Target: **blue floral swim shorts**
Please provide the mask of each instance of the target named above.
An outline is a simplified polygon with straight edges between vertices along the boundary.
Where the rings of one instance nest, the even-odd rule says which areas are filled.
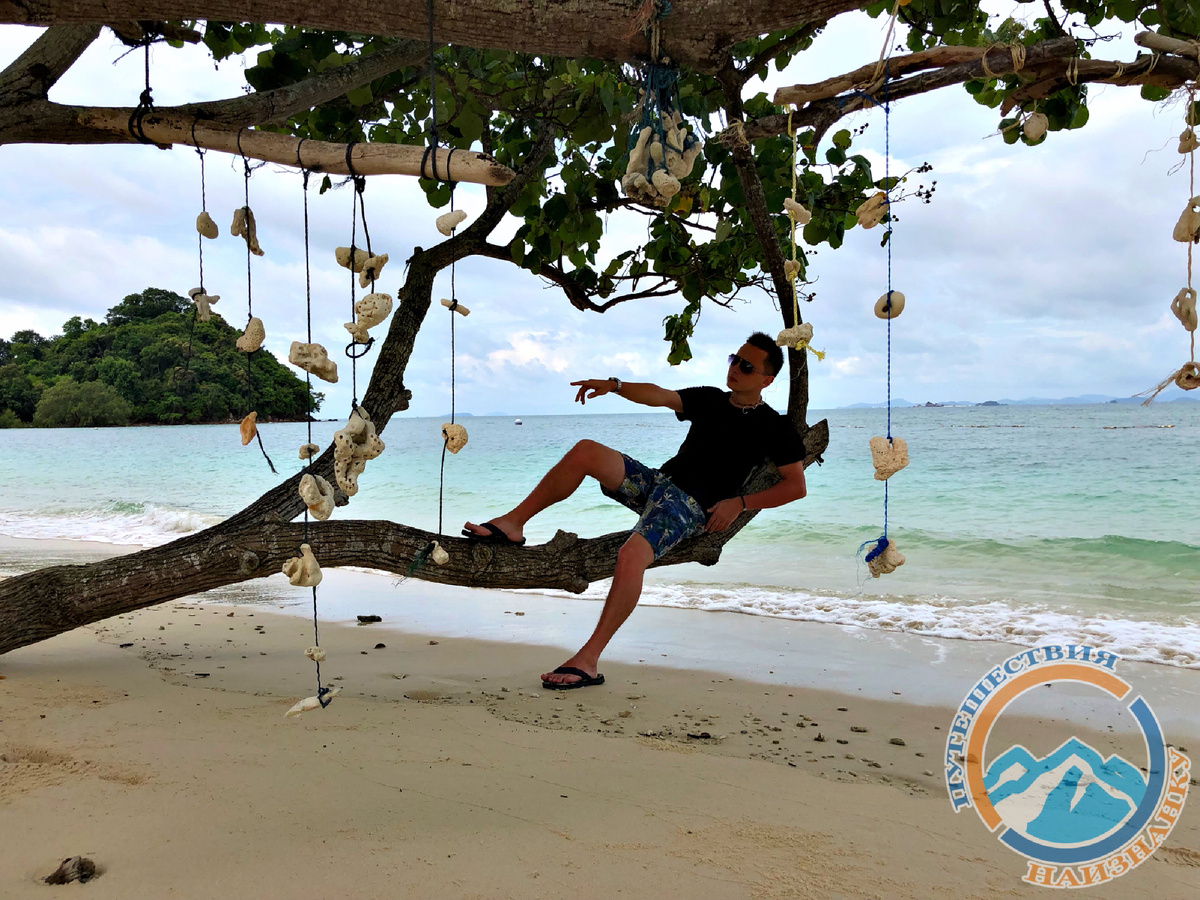
[[[696,500],[677,486],[659,470],[651,468],[622,453],[625,469],[625,478],[615,491],[600,487],[603,493],[639,514],[639,520],[631,531],[640,534],[650,543],[656,561],[684,538],[702,532],[708,516]]]

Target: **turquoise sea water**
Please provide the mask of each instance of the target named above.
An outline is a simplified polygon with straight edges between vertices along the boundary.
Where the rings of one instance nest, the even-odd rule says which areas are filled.
[[[809,419],[829,418],[831,438],[824,465],[808,469],[809,497],[792,505],[762,513],[726,550],[719,566],[686,565],[651,571],[643,603],[740,612],[962,639],[999,639],[1023,645],[1064,638],[1105,646],[1130,658],[1200,668],[1200,405],[1173,403],[1144,408],[1112,405],[894,410],[892,431],[908,441],[912,463],[890,481],[889,533],[909,562],[892,575],[872,580],[857,555],[860,544],[879,535],[883,522],[883,484],[873,480],[867,439],[885,430],[884,410],[815,411]],[[267,490],[275,480],[254,445],[241,447],[235,425],[121,429],[0,431],[0,534],[155,545],[219,521]],[[513,506],[574,441],[590,437],[656,466],[673,454],[687,429],[668,414],[525,417],[518,427],[510,417],[464,417],[471,441],[458,456],[447,456],[443,527],[454,535],[467,517],[479,521]],[[396,417],[383,436],[388,450],[360,478],[361,493],[337,517],[389,518],[432,530],[438,526],[439,419]],[[590,536],[632,525],[633,514],[603,497],[590,480],[572,499],[532,521],[526,532],[532,544],[548,540],[558,527]],[[304,424],[266,424],[262,438],[281,472],[295,471]],[[314,424],[314,439],[324,447],[340,423]],[[602,598],[606,584],[599,583],[583,597]]]

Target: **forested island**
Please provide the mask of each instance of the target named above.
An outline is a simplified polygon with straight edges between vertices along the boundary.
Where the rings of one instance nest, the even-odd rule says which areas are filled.
[[[0,427],[84,427],[144,424],[192,424],[237,421],[254,409],[260,419],[301,420],[318,410],[324,395],[314,392],[311,408],[305,382],[267,352],[257,352],[251,357],[248,376],[247,355],[234,345],[241,332],[214,311],[209,321],[198,321],[192,301],[168,290],[149,288],[128,296],[108,311],[103,322],[73,317],[63,324],[63,334],[45,337],[32,330],[17,331],[9,340],[0,339]]]

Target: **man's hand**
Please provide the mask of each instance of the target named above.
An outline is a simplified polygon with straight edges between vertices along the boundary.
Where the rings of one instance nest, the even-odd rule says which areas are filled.
[[[739,497],[724,499],[708,509],[709,517],[704,531],[710,533],[725,531],[743,510],[743,500]]]
[[[616,387],[616,383],[610,380],[590,379],[571,383],[571,386],[579,386],[575,400],[584,405],[587,399],[592,399],[614,391]]]

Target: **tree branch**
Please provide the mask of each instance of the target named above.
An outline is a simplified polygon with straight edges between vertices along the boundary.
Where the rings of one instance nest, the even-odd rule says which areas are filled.
[[[802,42],[811,38],[823,28],[827,23],[823,21],[808,23],[773,45],[763,50],[747,62],[739,71],[740,85],[744,86],[761,68],[769,63],[780,54]]]
[[[1130,63],[1090,60],[1075,60],[1075,41],[1069,38],[1055,38],[1028,47],[1022,72],[1032,75],[1035,83],[1056,84],[1100,82],[1121,85],[1148,84],[1174,89],[1200,76],[1200,65],[1195,60],[1166,55],[1141,57]],[[845,115],[874,105],[856,76],[863,72],[872,73],[875,66],[869,65],[817,85],[804,85],[781,89],[778,95],[802,97],[804,90],[835,86],[839,82],[854,86],[839,88],[839,94],[809,99],[792,117],[793,128],[814,128],[819,137]],[[887,86],[887,100],[896,101],[956,84],[988,78],[981,57],[890,82]],[[745,123],[745,135],[751,140],[785,134],[788,126],[788,114],[774,114]],[[1013,74],[1014,68],[1010,54],[996,49],[987,59],[990,72],[997,76]],[[910,55],[918,65],[929,56],[930,51]],[[910,57],[898,57],[892,61],[900,72]],[[877,90],[872,96],[882,103],[882,94]],[[969,48],[948,48],[960,52]]]
[[[46,30],[12,63],[0,73],[0,96],[4,105],[31,100],[46,100],[49,90],[95,40],[101,30],[99,25],[74,25],[53,27]]]
[[[624,0],[480,0],[467,4],[446,0],[433,0],[433,40],[438,43],[573,58],[588,58],[622,62],[645,61],[649,54],[648,42],[636,20],[636,6]],[[0,0],[0,24],[57,25],[148,19],[279,22],[297,26],[425,41],[428,25],[425,0],[398,0],[382,4],[368,0],[343,0],[337,3],[282,4],[276,0],[172,0],[154,3],[152,14],[145,0]],[[751,5],[714,0],[677,3],[669,16],[661,20],[662,46],[674,61],[702,71],[711,71],[726,49],[743,40],[828,19],[861,6],[861,0],[761,0]]]

